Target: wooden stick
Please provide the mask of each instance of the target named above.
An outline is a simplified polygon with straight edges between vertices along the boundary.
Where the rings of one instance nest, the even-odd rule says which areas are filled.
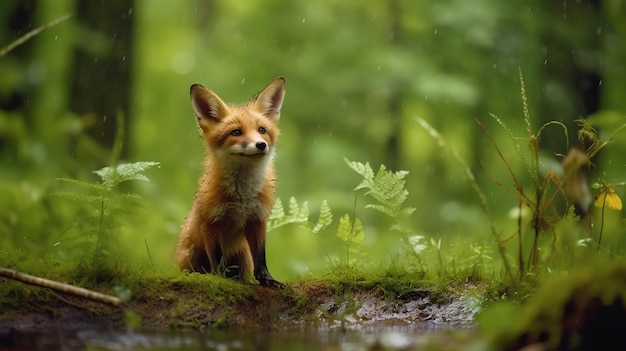
[[[43,287],[51,288],[51,289],[81,297],[95,301],[116,306],[120,306],[122,303],[121,299],[114,296],[104,294],[90,290],[59,282],[35,276],[22,273],[11,269],[0,267],[0,276],[5,277],[28,284]]]
[[[37,35],[43,31],[64,21],[70,18],[73,14],[67,14],[39,27],[32,30],[16,40],[5,47],[0,49],[0,57],[5,55],[12,50],[21,45],[33,37]]]

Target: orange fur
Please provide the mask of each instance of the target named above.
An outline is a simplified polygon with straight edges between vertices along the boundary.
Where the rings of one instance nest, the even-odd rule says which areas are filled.
[[[285,92],[285,79],[279,76],[243,106],[228,106],[213,92],[198,84],[191,86],[191,101],[207,151],[204,174],[200,180],[198,189],[188,217],[182,227],[174,257],[179,268],[199,272],[217,272],[219,265],[223,263],[224,267],[238,266],[239,279],[243,282],[250,283],[253,276],[263,285],[274,287],[285,286],[273,279],[267,268],[265,254],[266,223],[274,200],[275,174],[273,164],[276,142],[279,132],[277,125]]]

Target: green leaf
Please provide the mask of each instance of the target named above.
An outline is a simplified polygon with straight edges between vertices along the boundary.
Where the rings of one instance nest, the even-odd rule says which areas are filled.
[[[405,188],[405,178],[409,172],[403,170],[394,172],[386,169],[386,165],[381,165],[376,175],[368,163],[364,164],[357,162],[352,162],[344,158],[345,161],[348,166],[364,178],[353,190],[357,191],[365,188],[366,192],[365,195],[372,197],[376,202],[365,207],[376,210],[391,217],[404,216],[410,215],[415,209],[413,208],[402,208],[403,203],[407,198],[409,193]]]
[[[346,214],[340,218],[339,225],[336,236],[340,239],[345,242],[354,243],[360,243],[363,241],[365,233],[364,234],[363,226],[361,222],[358,218],[354,220],[354,228],[349,215]]]
[[[282,204],[282,200],[279,198],[277,199],[276,199],[272,208],[272,211],[269,218],[270,221],[279,219],[285,217],[284,209]]]
[[[344,161],[349,167],[360,175],[366,180],[372,180],[374,177],[374,173],[369,163],[364,164],[359,162],[351,161],[344,157]],[[354,190],[358,190],[365,186],[363,181]]]
[[[361,222],[357,217],[354,222],[354,228],[352,228],[352,235],[351,239],[352,243],[356,243],[359,244],[363,242],[364,238],[365,235],[363,226]]]
[[[103,201],[103,197],[100,195],[91,195],[71,193],[57,193],[59,192],[50,194],[53,196],[74,202],[87,203],[94,203]]]
[[[304,202],[300,205],[294,197],[291,197],[289,204],[288,214],[285,214],[283,205],[280,199],[276,200],[272,209],[272,212],[268,220],[267,229],[269,231],[291,223],[307,223],[309,216],[308,202]]]
[[[142,172],[152,167],[159,165],[159,162],[142,161],[142,162],[120,164],[115,167],[106,167],[93,172],[100,176],[104,185],[111,188],[123,182],[131,180],[135,180],[150,181]]]
[[[341,217],[339,221],[339,225],[337,231],[336,236],[340,239],[345,242],[349,241],[350,234],[351,230],[351,227],[350,218],[348,214],[346,214]]]
[[[331,224],[333,220],[333,216],[330,208],[326,200],[323,200],[321,205],[319,217],[317,223],[313,228],[312,231],[314,234],[319,232],[327,227]]]
[[[90,183],[70,178],[56,178],[56,180],[71,184],[73,184],[93,189],[94,190],[101,192],[106,191],[109,189],[108,188],[100,184],[94,183]]]

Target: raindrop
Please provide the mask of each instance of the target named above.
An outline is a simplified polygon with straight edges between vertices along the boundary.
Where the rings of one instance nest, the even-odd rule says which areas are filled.
[[[243,79],[242,77],[241,84],[244,85],[245,83],[245,79],[246,81],[245,76]]]
[[[105,114],[103,117],[103,122],[106,122],[107,118],[107,117]]]
[[[55,35],[54,40],[57,41],[58,39],[58,35]]]
[[[438,32],[438,29],[435,29],[434,32],[435,36]]]
[[[304,17],[302,20],[302,23],[305,23],[306,19]]]
[[[130,9],[129,7],[128,14],[129,15],[131,15],[133,11],[133,10],[132,6]]]
[[[126,56],[123,56],[122,60],[125,61],[126,60]]]
[[[378,71],[382,70],[381,69],[381,65],[378,66]]]
[[[544,61],[544,65],[547,65],[548,61],[547,59],[545,60]]]
[[[596,30],[596,33],[599,37],[602,33],[602,29],[599,25]]]
[[[602,80],[599,81],[599,86],[603,85],[602,84]]]

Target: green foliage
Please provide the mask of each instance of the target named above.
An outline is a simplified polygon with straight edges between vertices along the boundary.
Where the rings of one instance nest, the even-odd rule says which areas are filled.
[[[299,205],[294,196],[289,199],[289,204],[288,213],[285,213],[283,204],[280,198],[276,199],[272,209],[272,211],[267,224],[267,231],[275,229],[291,223],[306,223],[309,218],[309,213],[308,202],[305,202]]]
[[[358,218],[353,218],[352,221],[348,214],[344,214],[340,219],[339,224],[336,235],[338,238],[347,243],[355,243],[357,244],[362,242],[365,234],[363,230],[363,226],[361,222]]]
[[[332,224],[334,216],[331,209],[326,200],[322,201],[317,221],[314,225],[308,221],[310,213],[308,202],[298,203],[294,197],[290,198],[287,214],[281,200],[277,199],[274,205],[268,223],[268,231],[273,230],[288,224],[298,223],[304,228],[314,234],[318,234],[326,240],[333,241],[326,253],[329,264],[336,267],[342,264],[350,268],[359,260],[358,256],[363,254],[360,247],[365,238],[365,231],[363,223],[356,215],[357,203],[357,195],[360,190],[365,189],[365,195],[372,199],[372,203],[366,204],[365,208],[375,210],[391,218],[394,222],[391,229],[400,232],[404,238],[411,230],[404,221],[416,209],[411,207],[402,207],[409,194],[405,187],[405,176],[409,173],[405,171],[394,172],[381,165],[378,172],[374,173],[369,163],[352,162],[344,158],[346,165],[359,174],[362,178],[361,182],[353,189],[355,196],[352,214],[345,214],[340,217],[337,228],[332,237],[326,229]],[[344,256],[331,248],[337,247],[332,239],[336,239],[344,249]]]
[[[81,248],[83,255],[79,265],[81,271],[91,272],[93,277],[99,277],[111,275],[118,265],[115,260],[119,258],[114,256],[115,249],[113,245],[115,232],[119,229],[122,217],[130,212],[133,207],[138,205],[140,197],[133,193],[119,191],[118,187],[123,183],[132,180],[150,181],[142,172],[159,165],[159,162],[134,162],[136,163],[120,164],[114,167],[105,167],[94,172],[101,178],[100,182],[93,183],[67,178],[58,178],[62,182],[81,187],[82,191],[78,192],[54,193],[55,196],[78,204],[80,209],[79,218],[76,223],[77,236],[66,240],[75,242],[69,246],[70,249]],[[57,245],[61,245],[65,238],[61,238]]]
[[[353,255],[360,253],[359,246],[362,242],[365,236],[363,226],[360,220],[353,215],[352,220],[348,214],[344,214],[340,219],[336,234],[336,237],[344,243],[345,247],[345,261],[347,266],[350,267],[354,265],[358,260]]]
[[[578,133],[580,143],[589,145],[585,152],[569,149],[569,135],[567,127],[562,122],[552,121],[543,124],[535,134],[532,125],[523,77],[520,70],[521,93],[524,121],[528,135],[524,138],[518,138],[502,119],[493,114],[491,116],[501,128],[510,141],[519,161],[523,164],[532,181],[530,185],[526,184],[523,177],[514,170],[512,159],[508,157],[484,124],[477,119],[475,121],[485,134],[508,173],[513,183],[513,189],[507,188],[502,180],[493,178],[493,182],[508,194],[512,195],[519,204],[515,217],[518,229],[508,238],[501,237],[501,231],[496,228],[487,198],[470,169],[459,155],[433,127],[420,117],[418,121],[438,143],[441,147],[448,150],[463,169],[466,176],[477,196],[481,207],[491,223],[491,232],[496,241],[506,274],[512,280],[514,276],[509,260],[513,256],[506,254],[505,245],[511,238],[518,237],[516,254],[518,270],[517,277],[524,278],[535,274],[540,262],[540,247],[544,245],[543,255],[544,267],[549,269],[549,264],[564,261],[563,257],[557,257],[565,250],[557,250],[557,228],[564,228],[563,224],[574,217],[571,208],[576,200],[572,198],[572,193],[578,193],[589,188],[584,170],[591,168],[590,159],[598,153],[608,142],[600,142],[595,130],[587,120],[581,127],[584,131]],[[562,129],[565,141],[565,149],[570,151],[563,163],[561,172],[551,169],[541,162],[539,148],[539,140],[549,126],[556,126]],[[474,267],[482,262],[491,260],[489,248],[471,244]],[[559,238],[559,244],[566,246],[584,246],[588,241],[570,238],[564,240]],[[567,160],[573,152],[582,159],[568,169]],[[622,125],[611,135],[609,140],[625,127]],[[424,248],[423,244],[414,244],[414,248]],[[526,217],[530,218],[528,228],[525,224]],[[552,237],[548,244],[543,237]],[[527,141],[526,148],[520,141]],[[530,216],[523,215],[528,209]],[[602,224],[600,228],[600,238],[602,233]],[[605,219],[602,211],[602,223]],[[573,241],[568,245],[567,240]]]
[[[122,183],[131,180],[150,181],[143,173],[146,170],[160,164],[157,162],[133,162],[135,163],[124,164],[120,164],[115,167],[106,167],[93,172],[101,177],[102,185],[107,189],[111,190]]]
[[[319,216],[318,220],[315,226],[311,230],[314,234],[318,233],[327,227],[332,224],[333,218],[332,212],[326,200],[323,200],[321,204]]]
[[[408,216],[414,212],[415,208],[411,207],[401,208],[409,194],[405,187],[405,177],[410,172],[406,171],[388,171],[383,163],[375,175],[369,163],[354,162],[344,158],[345,163],[353,170],[363,177],[362,182],[353,189],[356,191],[366,189],[365,195],[369,195],[374,199],[375,203],[366,205],[366,208],[370,208],[378,211],[390,217],[404,217]]]
[[[616,185],[622,169],[619,162],[626,139],[605,134],[623,121],[625,107],[623,66],[609,63],[623,62],[624,47],[616,38],[626,33],[618,2],[606,3],[607,11],[590,11],[584,6],[556,6],[549,2],[534,1],[531,7],[522,2],[503,6],[496,0],[432,2],[323,2],[313,7],[303,2],[270,1],[262,3],[217,0],[206,6],[159,1],[158,6],[136,6],[133,11],[135,61],[130,72],[134,93],[128,97],[133,113],[128,134],[133,159],[160,159],[168,170],[152,176],[154,186],[142,187],[142,195],[156,205],[144,216],[136,216],[142,226],[124,236],[128,242],[146,232],[139,245],[127,245],[135,258],[150,241],[151,257],[169,267],[178,229],[188,209],[202,152],[187,99],[181,98],[190,83],[203,83],[233,102],[242,101],[264,81],[283,73],[291,83],[281,119],[278,195],[291,200],[270,218],[270,230],[292,223],[318,235],[292,239],[291,246],[269,239],[269,260],[296,246],[309,248],[312,238],[324,240],[328,261],[352,267],[365,251],[374,266],[373,252],[397,255],[401,265],[417,264],[420,272],[434,265],[460,282],[477,271],[498,278],[515,276],[514,266],[526,269],[536,262],[552,271],[566,253],[550,254],[568,247],[577,259],[599,250],[611,257],[623,257],[623,212],[596,210],[587,231],[561,206],[562,175],[539,154],[540,139],[566,153],[573,118],[579,118],[587,97],[602,102],[596,115],[584,117],[578,135],[588,159],[603,149],[593,181],[604,179]],[[103,207],[106,182],[83,183],[92,170],[110,163],[110,150],[103,150],[89,135],[100,135],[102,118],[91,101],[77,101],[73,89],[80,88],[79,77],[88,73],[71,59],[77,49],[96,60],[110,56],[117,47],[117,37],[95,22],[93,28],[75,24],[73,19],[28,38],[36,21],[12,21],[23,16],[46,21],[67,12],[76,2],[61,1],[18,7],[18,2],[4,2],[0,14],[0,43],[28,43],[0,58],[0,215],[0,247],[9,252],[18,249],[37,259],[71,260],[70,249],[92,256],[100,232],[113,238],[129,209],[139,202],[137,196],[115,188]],[[358,207],[348,193],[352,177],[331,154],[340,154],[410,172],[411,176],[350,162],[360,176]],[[572,86],[581,69],[603,80],[600,92]],[[523,67],[529,87],[522,85],[522,109],[510,101],[516,90],[518,67]],[[452,162],[413,126],[416,114],[437,143],[454,156]],[[54,177],[64,177],[63,185],[80,188],[59,201],[47,195],[57,188]],[[114,80],[108,79],[88,89],[95,102],[103,90],[114,90]],[[483,122],[487,137],[471,130],[471,116],[490,116]],[[309,263],[285,260],[282,275],[296,275],[295,266]],[[443,219],[447,202],[459,203],[458,215]],[[480,159],[493,182],[474,177]],[[310,222],[309,203],[321,203],[318,219]],[[479,201],[474,201],[461,177],[465,176]],[[107,68],[107,74],[128,67],[122,63]],[[606,200],[611,191],[597,189],[595,195]],[[516,219],[505,217],[511,207],[519,209]],[[24,40],[14,40],[14,33],[29,33]],[[151,45],[154,37],[160,38],[163,45]],[[600,34],[597,23],[609,23]],[[502,261],[505,274],[492,261]],[[320,37],[324,39],[325,50],[319,50]],[[623,194],[623,188],[615,188],[615,196]],[[567,55],[574,51],[582,61]],[[310,200],[299,205],[295,198]],[[397,247],[406,248],[401,257]]]

